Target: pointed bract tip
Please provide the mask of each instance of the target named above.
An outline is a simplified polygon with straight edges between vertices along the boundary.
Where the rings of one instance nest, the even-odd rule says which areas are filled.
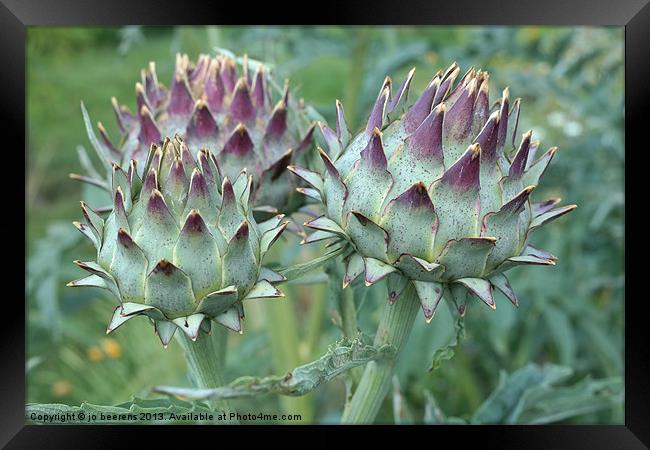
[[[240,77],[237,81],[235,87],[235,91],[242,90],[248,90],[248,83],[246,79],[244,77]]]
[[[166,259],[162,258],[156,265],[153,270],[153,272],[158,273],[162,273],[168,275],[175,269],[175,267],[171,262]]]
[[[469,150],[471,151],[472,159],[473,159],[480,155],[481,149],[480,144],[476,143],[470,145]]]
[[[242,239],[247,237],[249,233],[249,229],[248,222],[244,219],[238,227],[232,239],[233,240],[237,240]]]
[[[127,231],[120,227],[118,230],[118,235],[117,233],[118,241],[119,243],[126,247],[129,247],[134,244],[134,243],[131,237],[127,232]]]
[[[481,83],[479,90],[480,93],[488,93],[489,87],[488,78],[486,77]]]
[[[467,85],[466,89],[470,95],[474,93],[474,92],[477,88],[477,82],[476,78],[472,78],[468,84]]]
[[[143,105],[140,110],[140,115],[150,117],[153,121],[153,117],[150,111],[146,105]]]

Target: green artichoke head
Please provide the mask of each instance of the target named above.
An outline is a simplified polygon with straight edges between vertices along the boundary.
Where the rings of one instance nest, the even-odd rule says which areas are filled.
[[[98,136],[82,103],[82,111],[90,140],[104,167],[105,177],[93,167],[85,151],[80,148],[80,159],[87,171],[86,175],[70,175],[74,178],[111,190],[111,163],[115,162],[125,168],[134,159],[142,171],[151,144],[161,145],[165,136],[181,136],[193,155],[203,147],[211,149],[218,158],[223,175],[234,180],[244,167],[254,177],[257,183],[251,197],[255,207],[262,213],[292,212],[301,205],[302,196],[295,194],[295,178],[286,175],[285,167],[292,161],[300,161],[301,156],[311,144],[314,126],[308,123],[302,101],[295,101],[290,95],[288,83],[274,95],[273,80],[264,64],[243,58],[239,64],[231,57],[200,55],[195,64],[185,55],[178,54],[169,90],[159,82],[153,62],[141,72],[141,81],[135,84],[135,114],[113,97],[112,103],[121,135],[119,140],[112,140],[101,123],[97,124]]]
[[[97,261],[74,261],[77,265],[89,272],[89,276],[70,282],[69,286],[93,286],[110,290],[119,301],[107,330],[111,332],[132,317],[145,314],[151,320],[162,343],[166,346],[178,328],[195,340],[201,330],[210,332],[211,320],[240,333],[243,314],[242,300],[256,298],[278,297],[284,295],[271,284],[283,280],[283,276],[261,265],[265,253],[286,227],[281,214],[258,224],[253,217],[251,203],[253,177],[243,169],[233,181],[226,175],[222,176],[217,160],[209,150],[200,149],[194,157],[181,137],[165,138],[161,146],[152,145],[145,161],[144,180],[138,174],[136,159],[132,160],[126,171],[117,164],[112,165],[111,191],[114,199],[112,211],[105,220],[82,201],[82,210],[85,222],[74,224],[97,248]]]
[[[472,293],[494,309],[493,288],[500,289],[515,305],[519,302],[504,273],[507,269],[519,265],[553,265],[555,257],[528,244],[531,234],[542,225],[574,209],[575,205],[555,208],[559,198],[533,204],[530,196],[556,151],[554,147],[538,157],[539,142],[531,140],[532,132],[526,132],[514,148],[520,101],[510,102],[508,88],[491,108],[489,98],[487,72],[470,69],[454,87],[460,69],[455,63],[444,72],[438,72],[418,99],[407,107],[407,93],[414,74],[413,68],[395,94],[391,94],[391,79],[386,78],[364,129],[355,136],[350,133],[341,103],[336,102],[336,125],[334,130],[322,123],[320,127],[329,152],[318,149],[325,167],[320,174],[294,165],[288,168],[312,186],[300,191],[322,204],[325,214],[304,224],[315,231],[303,242],[312,242],[328,239],[341,242],[348,247],[344,288],[363,273],[366,286],[388,277],[389,301],[395,301],[408,282],[413,283],[419,297],[426,321],[430,321],[445,291],[463,312],[467,294]]]

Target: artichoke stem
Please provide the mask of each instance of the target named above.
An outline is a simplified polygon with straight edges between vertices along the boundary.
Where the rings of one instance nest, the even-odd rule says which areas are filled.
[[[223,370],[225,355],[225,344],[227,337],[227,330],[222,327],[213,327],[212,332],[212,336],[200,333],[198,339],[194,342],[183,333],[176,333],[177,339],[183,350],[189,369],[198,388],[205,389],[220,387],[224,385],[223,376]],[[210,400],[210,404],[212,408],[221,413],[225,414],[229,422],[234,422],[229,419],[229,414],[235,411],[227,400],[222,399],[218,400]]]
[[[358,387],[343,413],[342,424],[367,424],[373,422],[390,388],[396,362],[409,336],[419,309],[419,302],[413,286],[410,282],[397,301],[393,304],[386,303],[377,331],[374,342],[377,347],[388,344],[395,347],[395,353],[392,359],[377,362],[373,361],[367,364]]]

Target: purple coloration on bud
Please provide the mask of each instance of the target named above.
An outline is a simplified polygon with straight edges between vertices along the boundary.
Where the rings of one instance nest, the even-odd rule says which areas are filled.
[[[230,107],[230,113],[233,118],[238,121],[247,121],[255,116],[255,108],[252,102],[247,82],[244,78],[240,78],[237,82]]]
[[[339,154],[341,149],[340,146],[341,146],[338,134],[333,131],[330,127],[320,121],[318,124],[328,149],[332,154],[337,155]]]
[[[122,245],[127,248],[132,248],[136,245],[129,234],[122,228],[119,228],[117,235],[117,237],[118,243]]]
[[[249,235],[249,227],[247,221],[244,220],[237,229],[231,241],[236,241],[248,239]]]
[[[375,128],[365,149],[361,151],[361,161],[366,161],[372,167],[376,167],[385,169],[387,166],[387,160],[383,148],[381,133],[378,128]]]
[[[351,210],[351,214],[354,215],[357,220],[364,226],[365,226],[372,221],[369,219],[364,215],[358,212],[353,210],[352,212]]]
[[[234,203],[235,199],[235,195],[232,183],[231,182],[228,177],[225,177],[222,183],[222,203],[227,204]]]
[[[216,112],[221,111],[223,105],[223,101],[225,93],[225,88],[221,78],[218,74],[219,65],[217,61],[213,61],[208,72],[204,89],[208,104],[212,111]]]
[[[166,215],[171,215],[166,205],[161,192],[156,189],[152,191],[151,195],[147,204],[147,211],[149,214],[161,216]]]
[[[108,169],[113,161],[127,168],[131,159],[138,163],[138,177],[142,179],[151,166],[151,144],[162,145],[164,137],[175,141],[172,150],[163,154],[171,156],[155,165],[163,184],[174,158],[180,154],[189,181],[197,151],[204,147],[222,157],[221,169],[232,178],[245,168],[258,180],[267,179],[269,173],[284,173],[280,166],[286,161],[286,149],[293,149],[292,162],[302,163],[304,152],[312,143],[314,123],[306,116],[309,110],[302,98],[289,105],[289,84],[285,83],[282,99],[275,107],[272,101],[271,79],[268,72],[261,63],[256,62],[253,70],[246,57],[239,59],[227,55],[212,56],[200,54],[194,65],[187,55],[178,54],[169,89],[158,83],[153,62],[140,72],[141,77],[135,88],[136,115],[132,114],[113,98],[112,103],[121,133],[112,143],[100,124],[101,137],[88,124],[87,112],[83,108],[84,120],[91,143]],[[254,184],[255,192],[248,193],[256,214],[260,219],[263,213],[256,208],[268,206],[291,213],[302,206],[301,197],[294,197],[297,180],[290,176],[258,194],[261,186],[266,183]],[[72,177],[103,188],[111,188],[110,177],[95,169],[86,154],[80,149],[79,156],[87,174]],[[188,157],[177,137],[187,142],[192,158]],[[181,197],[169,204],[180,209]],[[233,134],[240,122],[247,127]],[[138,181],[132,195],[136,195],[142,184]],[[207,179],[210,192],[218,190]],[[349,143],[349,132],[344,143]],[[216,174],[218,186],[221,177]],[[164,187],[165,196],[170,191]]]
[[[147,99],[144,88],[140,82],[136,82],[135,86],[136,98],[136,103],[137,111],[141,111],[143,107],[147,107],[150,111],[152,109]]]
[[[509,89],[507,86],[503,91],[500,108],[500,116],[498,133],[497,140],[497,149],[501,150],[504,148],[507,137],[508,124],[509,114]]]
[[[511,214],[515,214],[519,213],[524,205],[528,199],[531,193],[534,189],[534,186],[529,186],[525,188],[511,200],[502,207],[501,211],[507,212]]]
[[[111,97],[111,103],[118,125],[118,127],[123,134],[126,130],[125,118],[123,116],[123,112],[120,107],[115,97]]]
[[[204,78],[210,62],[209,56],[205,55],[200,55],[194,68],[188,76],[189,85],[193,85]]]
[[[474,104],[476,96],[476,82],[474,79],[469,82],[468,86],[464,89],[454,104],[448,110],[445,116],[444,129],[445,134],[455,141],[460,142],[466,141],[469,136],[471,131],[472,119],[474,108]]]
[[[182,74],[177,73],[174,78],[170,93],[170,99],[168,107],[168,111],[171,115],[186,116],[191,113],[194,106],[194,102],[191,91],[188,85],[186,78]]]
[[[260,65],[256,72],[255,78],[252,89],[252,99],[255,107],[260,109],[264,108],[265,96],[265,91],[264,82],[265,84],[264,75],[264,68]]]
[[[453,63],[447,70],[443,76],[442,75],[442,80],[433,100],[433,106],[435,106],[444,100],[458,74],[460,73],[460,69],[456,63]]]
[[[479,187],[480,152],[481,150],[479,144],[472,144],[466,151],[457,162],[450,167],[443,175],[441,180],[453,188],[462,192]]]
[[[554,198],[541,202],[537,203],[533,203],[532,206],[533,215],[536,216],[543,214],[553,209],[561,200],[560,198]]]
[[[220,67],[220,75],[222,82],[230,93],[234,88],[236,80],[236,69],[234,61],[222,57]]]
[[[151,168],[147,174],[143,183],[142,192],[141,190],[141,195],[146,197],[150,196],[153,191],[158,188],[157,173],[157,169]]]
[[[499,112],[494,112],[480,132],[476,139],[476,143],[480,144],[481,150],[481,160],[491,163],[497,162],[497,154],[496,149],[499,118]]]
[[[440,85],[440,78],[436,75],[424,91],[405,115],[404,120],[405,128],[409,133],[415,131],[430,114],[435,95]]]
[[[202,172],[204,175],[208,183],[216,183],[218,175],[210,164],[215,162],[211,159],[212,154],[207,150],[203,149],[198,152],[198,162]],[[215,169],[217,168],[215,164]]]
[[[168,178],[168,182],[172,185],[183,185],[187,182],[187,178],[185,173],[185,169],[182,162],[181,158],[175,158],[171,166]]]
[[[163,274],[168,276],[172,274],[174,271],[178,270],[172,263],[165,259],[161,259],[157,264],[153,270],[153,273],[159,274]]]
[[[181,159],[186,169],[187,170],[191,170],[191,168],[195,163],[195,161],[187,145],[183,142],[180,145],[180,153]],[[186,175],[188,174],[186,171]]]
[[[488,83],[488,79],[487,75],[485,75],[480,85],[474,108],[474,120],[478,125],[482,125],[488,117],[489,113],[489,98]]]
[[[207,185],[206,180],[203,174],[196,168],[192,172],[188,197],[190,198],[208,198],[209,194]]]
[[[152,144],[159,144],[161,141],[161,134],[157,126],[149,109],[145,105],[140,111],[140,127],[139,140],[144,146],[148,146]]]
[[[418,182],[395,199],[394,201],[410,208],[415,209],[424,208],[434,210],[433,205],[427,191],[427,188],[424,183]]]
[[[402,98],[406,98],[411,83],[415,72],[415,67],[408,72],[407,76],[398,89],[394,97],[390,101],[387,107],[387,113],[390,113],[395,110],[395,109],[402,100]]]
[[[253,150],[254,144],[245,126],[241,122],[235,129],[225,144],[222,152],[230,153],[239,156],[244,156]]]
[[[390,86],[385,86],[382,90],[375,103],[367,123],[366,130],[367,134],[373,133],[373,129],[382,129],[386,106],[390,92]]]
[[[151,149],[153,152],[153,154],[149,165],[150,169],[154,169],[158,171],[160,167],[163,155],[163,151],[162,148],[158,147],[157,145],[153,144]]]
[[[326,169],[329,175],[334,178],[337,179],[340,177],[339,173],[334,164],[328,155],[319,147],[318,151],[324,163]]]
[[[134,189],[133,184],[135,178],[139,178],[137,174],[137,161],[133,160],[131,160],[129,164],[129,167],[127,171],[127,180],[129,181],[129,185],[133,193]]]
[[[532,131],[528,131],[528,132],[524,134],[522,141],[518,150],[513,160],[509,170],[509,177],[513,179],[520,179],[524,172],[527,163],[530,146]]]
[[[119,152],[115,147],[109,137],[107,132],[105,128],[101,122],[98,122],[97,125],[98,131],[99,129],[101,139],[104,144],[109,150],[112,153],[119,156]]]
[[[312,143],[313,135],[315,128],[316,124],[312,124],[309,128],[305,134],[305,135],[301,140],[296,149],[296,153],[299,153],[308,148]]]
[[[144,85],[146,95],[149,102],[154,105],[158,104],[164,94],[163,89],[159,86],[156,73],[155,66],[155,62],[150,62],[147,69],[142,71],[142,81]]]
[[[124,198],[123,193],[121,187],[118,186],[115,194],[114,201],[114,210],[116,210],[118,214],[124,217],[126,217],[126,212],[124,202]]]
[[[197,234],[205,232],[207,229],[206,225],[198,211],[193,208],[188,215],[182,230],[180,234],[188,234],[192,233]]]
[[[283,135],[287,128],[287,110],[286,106],[282,100],[280,100],[273,110],[270,118],[265,132],[265,136],[271,138],[277,138]]]
[[[218,131],[217,123],[209,110],[206,103],[200,100],[196,104],[194,111],[187,128],[187,133],[188,137],[202,139],[216,135]]]
[[[427,117],[412,135],[408,139],[409,148],[414,150],[418,156],[432,156],[440,161],[443,160],[442,133],[443,121],[445,114],[445,108],[444,103],[437,106]]]
[[[271,181],[275,180],[283,174],[291,160],[293,153],[293,149],[289,149],[270,167],[269,167],[268,171],[271,175]]]

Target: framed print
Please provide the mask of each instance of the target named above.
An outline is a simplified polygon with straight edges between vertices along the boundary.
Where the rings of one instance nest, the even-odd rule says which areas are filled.
[[[235,433],[241,425],[276,431],[356,430],[370,425],[378,433],[420,432],[461,441],[475,439],[498,448],[645,448],[650,443],[647,333],[642,296],[633,294],[625,274],[644,265],[626,264],[627,223],[644,190],[635,187],[643,165],[647,88],[650,7],[642,1],[614,5],[585,2],[404,3],[399,9],[387,2],[330,5],[321,15],[286,24],[288,18],[254,7],[245,18],[233,4],[217,8],[206,3],[113,2],[95,5],[59,0],[50,3],[3,1],[2,79],[7,204],[4,236],[13,237],[19,190],[10,174],[24,147],[24,309],[7,295],[4,327],[2,441],[9,448],[104,445],[128,440],[136,424],[163,437],[171,425],[194,425],[191,432],[210,433],[214,424]],[[7,257],[5,282],[19,284],[17,258]],[[632,172],[626,165],[626,148],[635,149]]]

